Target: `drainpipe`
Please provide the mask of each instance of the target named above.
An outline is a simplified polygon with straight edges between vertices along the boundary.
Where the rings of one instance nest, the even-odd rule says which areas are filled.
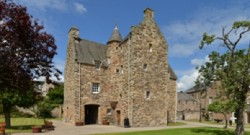
[[[132,111],[133,111],[132,107],[132,103],[131,99],[132,100],[130,95],[131,93],[131,88],[130,90],[131,84],[130,85],[131,81],[131,77],[130,74],[131,76],[130,64],[131,56],[130,58],[131,54],[131,34],[129,37],[128,44],[128,118],[130,118],[130,123],[131,127],[133,125],[132,122],[133,124],[132,118],[133,120],[132,116],[133,118]],[[131,112],[130,114],[129,112],[130,110]]]
[[[81,65],[79,61],[79,120],[81,123]]]

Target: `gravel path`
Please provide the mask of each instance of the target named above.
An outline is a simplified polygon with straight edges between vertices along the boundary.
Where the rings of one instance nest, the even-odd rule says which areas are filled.
[[[155,130],[165,129],[184,128],[205,127],[217,127],[222,128],[225,126],[223,125],[218,125],[202,123],[197,122],[181,121],[179,122],[183,122],[187,124],[186,125],[176,126],[171,126],[153,127],[146,127],[130,128],[126,128],[108,125],[91,125],[79,126],[79,127],[66,124],[60,121],[54,120],[53,123],[55,125],[55,129],[56,130],[42,133],[36,133],[36,135],[87,135],[98,133],[105,133],[124,132],[138,131]],[[34,133],[16,133],[13,135],[35,135]],[[234,127],[229,127],[232,128],[236,128]],[[248,131],[250,131],[250,130],[246,129]]]

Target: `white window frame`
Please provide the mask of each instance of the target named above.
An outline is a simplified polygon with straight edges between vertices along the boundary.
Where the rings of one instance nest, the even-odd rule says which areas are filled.
[[[91,89],[92,93],[99,93],[100,91],[100,83],[93,82],[92,85]]]

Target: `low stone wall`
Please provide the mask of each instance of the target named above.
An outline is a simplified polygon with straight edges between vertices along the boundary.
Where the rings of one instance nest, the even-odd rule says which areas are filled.
[[[200,116],[200,112],[198,111],[178,111],[177,114],[177,120],[199,120]]]

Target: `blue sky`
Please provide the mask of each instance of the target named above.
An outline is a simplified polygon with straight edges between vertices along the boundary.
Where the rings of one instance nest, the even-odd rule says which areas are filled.
[[[250,2],[247,0],[14,0],[17,2],[27,7],[29,12],[35,19],[39,19],[44,25],[47,32],[54,35],[58,49],[58,54],[54,60],[57,67],[63,72],[65,61],[68,31],[73,25],[80,29],[80,37],[86,39],[98,42],[105,44],[111,35],[113,29],[116,23],[117,24],[122,36],[125,37],[128,33],[131,26],[136,25],[143,19],[143,10],[148,7],[154,10],[155,14],[155,19],[166,39],[169,45],[169,63],[173,68],[178,77],[178,90],[185,90],[193,86],[198,73],[195,69],[196,66],[201,64],[208,60],[207,56],[210,51],[223,49],[220,47],[207,47],[203,50],[199,50],[198,48],[201,37],[204,32],[220,35],[222,27],[227,26],[229,29],[234,21],[250,19]],[[249,43],[249,41],[243,41],[243,43]]]

